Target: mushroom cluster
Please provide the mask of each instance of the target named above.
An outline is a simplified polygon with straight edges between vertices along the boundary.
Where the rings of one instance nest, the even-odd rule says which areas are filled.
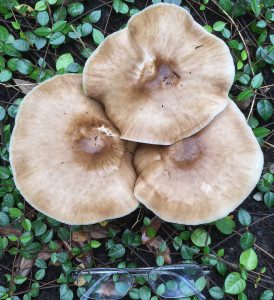
[[[228,95],[234,76],[234,65],[229,49],[222,40],[204,30],[187,11],[178,6],[170,4],[157,4],[147,8],[130,19],[127,27],[111,35],[103,42],[86,62],[83,75],[66,74],[54,77],[35,87],[24,99],[19,110],[12,135],[10,148],[11,164],[16,185],[26,200],[35,208],[47,215],[68,224],[89,224],[126,215],[136,209],[140,202],[166,221],[193,225],[210,222],[223,217],[236,208],[250,193],[259,179],[263,165],[263,156],[259,145],[241,112]]]

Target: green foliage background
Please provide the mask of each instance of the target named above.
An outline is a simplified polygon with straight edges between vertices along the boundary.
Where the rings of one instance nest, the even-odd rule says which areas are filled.
[[[204,226],[190,226],[162,223],[159,229],[155,229],[153,215],[142,207],[128,218],[92,226],[67,226],[43,215],[32,209],[20,195],[14,184],[9,163],[9,141],[16,114],[23,96],[36,84],[57,74],[70,73],[81,73],[86,60],[109,33],[124,26],[128,18],[152,2],[143,0],[85,1],[48,0],[33,1],[0,0],[0,120],[1,124],[0,209],[0,299],[72,299],[80,293],[82,287],[77,287],[71,274],[77,267],[110,266],[129,267],[149,264],[161,266],[170,259],[174,262],[194,262],[212,266],[214,270],[209,277],[204,293],[212,299],[253,299],[268,300],[273,299],[273,274],[274,256],[262,245],[258,245],[256,233],[252,230],[267,221],[266,230],[273,231],[273,207],[274,203],[273,184],[273,166],[271,159],[273,129],[273,80],[274,44],[273,26],[274,14],[274,0],[221,0],[204,1],[164,0],[185,7],[206,30],[222,38],[230,48],[236,65],[235,81],[229,95],[243,110],[252,129],[266,155],[266,165],[261,179],[248,207],[241,208],[226,218]],[[129,299],[157,299],[144,280],[140,279],[129,294]],[[163,236],[161,243],[155,248],[142,245],[142,233],[150,238]],[[229,240],[236,241],[238,252],[231,258]],[[256,203],[258,211],[247,212]],[[54,294],[40,294],[49,289],[54,290]],[[103,261],[98,258],[98,252],[105,254]],[[53,279],[49,279],[48,273],[53,273]],[[156,4],[162,0],[151,0]]]

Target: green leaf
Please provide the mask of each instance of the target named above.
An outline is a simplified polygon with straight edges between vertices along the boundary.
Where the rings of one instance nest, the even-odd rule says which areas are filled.
[[[217,287],[219,286],[216,286],[212,287],[208,290],[210,295],[213,299],[219,300],[224,299],[224,293],[222,289],[223,288]]]
[[[32,64],[29,60],[25,59],[19,59],[15,62],[16,70],[22,74],[26,75],[30,75],[28,74],[32,73],[33,69],[33,65]]]
[[[253,89],[257,89],[260,88],[263,82],[263,78],[262,73],[260,73],[255,76],[253,78],[251,82],[251,85]]]
[[[251,248],[249,249],[244,251],[240,256],[240,263],[244,266],[246,270],[250,271],[255,269],[257,267],[258,263],[258,258],[256,252]]]
[[[150,218],[146,217],[144,217],[143,222],[144,225],[146,226],[150,226],[151,225],[151,221]]]
[[[204,25],[203,27],[207,32],[212,33],[213,30],[211,26],[209,25]]]
[[[228,13],[230,13],[233,7],[232,5],[232,1],[230,0],[220,0],[218,1],[220,6]]]
[[[113,259],[122,258],[120,257],[124,256],[125,252],[125,247],[121,244],[117,244],[112,247],[111,248],[108,253],[108,256],[112,258]]]
[[[273,298],[273,291],[269,290],[265,290],[260,297],[260,300],[272,300]]]
[[[68,12],[72,17],[76,17],[80,15],[84,12],[84,6],[83,4],[78,2],[73,2],[75,3],[71,3],[68,7]]]
[[[231,33],[230,30],[229,30],[226,28],[224,28],[221,32],[224,38],[229,39],[231,37]]]
[[[47,43],[47,39],[43,37],[35,36],[35,38],[34,42],[37,49],[38,50],[42,49],[46,44]]]
[[[5,67],[5,63],[6,65],[4,57],[1,55],[0,56],[0,71],[2,71]]]
[[[61,286],[59,290],[60,296],[60,300],[73,300],[73,293],[68,287],[66,284],[65,284],[61,285]]]
[[[186,245],[183,244],[181,248],[181,252],[182,258],[186,260],[194,258],[193,257],[193,255],[199,253],[199,249],[194,247],[190,247]]]
[[[49,243],[51,240],[53,236],[53,229],[51,229],[47,231],[42,235],[41,240],[44,244],[47,243]]]
[[[129,12],[129,8],[128,5],[121,0],[114,0],[113,2],[113,6],[114,10],[118,13],[126,14]]]
[[[270,208],[273,206],[274,206],[274,193],[272,192],[266,192],[264,195],[264,202],[267,207]]]
[[[235,223],[231,218],[227,217],[224,218],[216,221],[215,224],[219,231],[221,231],[223,233],[228,235],[232,233],[235,227]]]
[[[129,286],[127,282],[115,282],[115,289],[118,293],[120,297],[121,296],[126,295],[129,289]]]
[[[243,101],[247,100],[253,96],[254,94],[252,89],[248,88],[246,89],[245,89],[242,91],[241,92],[238,96],[237,99],[239,101]]]
[[[27,277],[22,275],[16,275],[14,279],[15,284],[20,284],[24,283],[27,279]]]
[[[100,242],[96,240],[92,240],[90,243],[90,246],[93,248],[97,248],[101,246],[101,243]]]
[[[243,61],[247,59],[248,55],[247,57],[247,51],[246,50],[242,50],[241,54],[241,58]]]
[[[74,60],[71,54],[69,53],[64,53],[66,54],[62,54],[57,60],[56,65],[56,69],[58,70],[62,69],[66,69],[73,61],[74,63]]]
[[[36,35],[44,37],[44,36],[48,36],[51,32],[51,29],[47,27],[42,27],[35,29],[34,32]]]
[[[257,22],[256,26],[260,28],[265,28],[267,24],[264,20],[261,20]]]
[[[22,244],[25,244],[32,240],[33,236],[30,232],[25,232],[20,236],[20,240]]]
[[[10,216],[15,219],[16,218],[20,218],[22,215],[22,211],[20,209],[13,207],[14,208],[9,208]]]
[[[240,273],[236,272],[232,272],[226,277],[224,285],[225,291],[225,292],[229,294],[236,295],[244,291],[246,287],[246,282],[242,277]]]
[[[8,294],[6,294],[6,289],[2,286],[0,286],[0,297],[1,299],[5,299],[7,297],[3,298],[3,297]]]
[[[237,40],[230,40],[228,43],[228,44],[231,48],[236,49],[240,51],[243,50],[243,44],[238,42]]]
[[[12,72],[9,70],[3,69],[0,73],[0,82],[3,83],[9,81],[12,77]]]
[[[218,32],[223,30],[225,27],[226,23],[222,21],[218,21],[216,22],[215,22],[213,26],[213,30]]]
[[[88,19],[89,22],[91,23],[95,23],[99,21],[101,17],[101,10],[97,10],[93,11],[89,14]]]
[[[41,259],[37,258],[39,259],[36,259],[35,264],[35,266],[41,269],[46,269],[47,267],[47,265],[45,261]]]
[[[25,52],[29,50],[29,46],[28,42],[24,41],[26,40],[20,39],[16,39],[18,40],[14,40],[12,43],[12,44],[14,47],[16,49],[22,52]]]
[[[253,132],[256,137],[260,137],[262,138],[267,136],[270,132],[270,130],[264,127],[258,127],[254,129],[253,128]]]
[[[101,31],[98,30],[94,28],[93,30],[93,34],[91,35],[93,35],[93,39],[95,43],[96,44],[98,45],[103,42],[104,38],[103,32],[102,34]]]
[[[163,266],[164,264],[164,257],[162,256],[157,256],[156,260],[157,266]]]
[[[43,1],[38,1],[35,5],[35,10],[38,11],[43,11],[47,9],[47,6],[45,2]]]
[[[132,288],[129,292],[129,297],[132,299],[136,300],[140,299],[139,294],[139,289],[135,288]]]
[[[22,221],[22,225],[23,227],[26,231],[30,231],[32,226],[31,221],[29,219],[25,219]]]
[[[261,10],[260,5],[260,0],[250,0],[251,7],[256,17],[258,17],[260,13]]]
[[[3,26],[0,25],[0,41],[6,42],[6,41],[9,37],[9,33],[7,29]]]
[[[248,121],[249,126],[253,129],[257,127],[259,124],[258,120],[254,117],[252,115]]]
[[[265,100],[262,100],[258,101],[257,105],[257,109],[259,114],[264,121],[265,121],[269,120],[273,113],[273,107],[272,103],[267,100],[263,99]]]
[[[145,231],[148,238],[152,238],[156,237],[156,231],[154,227],[152,226],[148,226],[150,227],[147,227]]]
[[[204,247],[211,244],[211,238],[207,232],[205,230],[201,229],[197,228],[199,229],[194,230],[191,235],[191,240],[193,243],[195,245],[199,247]],[[206,243],[207,241],[207,245]]]
[[[35,279],[38,280],[42,280],[44,278],[45,274],[45,269],[42,269],[38,270],[35,274]]]
[[[4,212],[0,212],[0,226],[4,226],[2,227],[8,226],[10,221],[8,215],[5,213]]]
[[[47,225],[44,223],[38,220],[34,222],[33,221],[33,225],[35,236],[40,236],[45,233],[47,229]]]
[[[240,208],[242,209],[239,209],[238,213],[238,217],[239,221],[243,226],[247,226],[250,225],[251,221],[251,217],[249,213],[244,209]]]
[[[246,250],[252,247],[254,243],[255,239],[253,234],[249,232],[246,232],[241,236],[240,241],[240,245],[243,250]]]
[[[54,45],[58,45],[62,44],[65,40],[65,35],[63,33],[59,32],[55,32],[55,34],[54,32],[50,38],[49,43],[49,44]]]
[[[139,295],[141,300],[149,300],[151,297],[151,291],[148,287],[144,286],[142,287],[141,287],[139,291]]]
[[[88,23],[84,23],[81,28],[81,32],[83,37],[87,36],[88,35],[92,32],[93,28],[92,25]]]
[[[46,26],[48,24],[49,20],[49,15],[46,11],[42,11],[38,13],[36,18],[37,18],[38,23],[42,26]]]
[[[54,23],[52,27],[52,31],[55,32],[62,31],[65,27],[67,23],[67,21],[58,21]]]

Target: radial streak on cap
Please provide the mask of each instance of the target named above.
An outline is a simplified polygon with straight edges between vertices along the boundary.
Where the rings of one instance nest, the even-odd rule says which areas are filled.
[[[209,33],[198,24],[186,10],[178,6],[170,4],[157,4],[147,8],[130,19],[126,28],[111,35],[102,43],[88,60],[84,68],[83,83],[85,93],[104,104],[108,117],[119,130],[122,138],[145,143],[167,145],[189,136],[197,132],[205,126],[219,113],[227,106],[227,94],[232,84],[235,72],[232,58],[228,48],[222,40]]]
[[[34,207],[45,214],[68,224],[92,224],[110,218],[123,216],[134,210],[138,205],[133,194],[133,189],[136,176],[132,164],[132,153],[135,147],[134,143],[121,140],[118,132],[106,117],[101,104],[86,97],[82,90],[82,75],[67,74],[60,76],[56,76],[33,89],[25,98],[20,106],[12,136],[10,149],[12,169],[17,187],[28,202]]]
[[[134,157],[134,163],[138,176],[134,191],[136,198],[156,214],[166,221],[193,225],[211,222],[224,217],[242,203],[251,192],[259,180],[263,165],[263,155],[260,147],[252,131],[248,125],[243,115],[236,105],[231,101],[225,110],[220,114],[206,127],[191,137],[182,140],[168,147],[151,145],[141,145],[136,151]]]

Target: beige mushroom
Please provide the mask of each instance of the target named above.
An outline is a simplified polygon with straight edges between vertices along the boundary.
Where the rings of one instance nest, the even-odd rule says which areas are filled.
[[[194,225],[211,222],[224,217],[242,203],[254,188],[260,177],[263,165],[263,155],[259,145],[243,115],[234,102],[230,101],[226,109],[221,113],[206,127],[191,137],[182,140],[170,146],[141,145],[136,151],[134,157],[134,163],[138,176],[135,186],[134,193],[137,199],[165,221]]]
[[[167,145],[196,133],[212,121],[227,105],[227,94],[232,84],[235,70],[232,57],[226,44],[220,39],[204,30],[184,8],[170,4],[158,4],[150,6],[130,19],[126,28],[111,35],[102,43],[88,60],[84,68],[83,83],[85,93],[101,102],[105,107],[106,113],[112,122],[119,130],[123,139],[145,143]]]
[[[24,99],[16,119],[15,127],[12,134],[10,150],[12,168],[16,185],[24,197],[33,207],[47,215],[68,224],[91,224],[111,218],[121,217],[133,211],[139,205],[133,194],[133,189],[136,177],[132,164],[132,155],[135,147],[134,143],[121,140],[118,132],[106,117],[101,104],[86,97],[82,90],[82,75],[65,74],[67,75],[56,76],[34,88]]]

